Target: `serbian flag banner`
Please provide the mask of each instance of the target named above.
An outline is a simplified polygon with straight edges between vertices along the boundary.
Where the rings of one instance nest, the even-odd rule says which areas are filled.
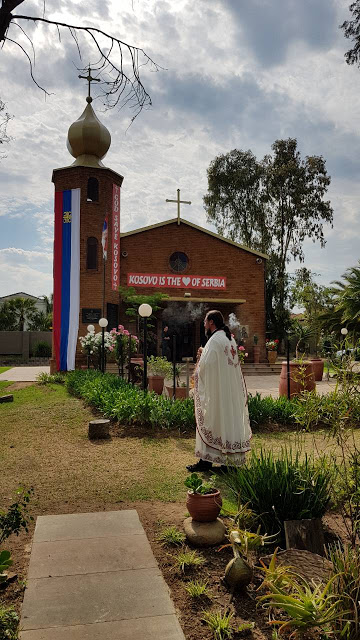
[[[55,221],[54,244],[54,298],[53,321],[54,345],[57,370],[62,371],[74,370],[75,366],[75,357],[78,335],[80,299],[80,189],[74,189],[55,193]]]
[[[101,240],[103,251],[103,256],[104,260],[107,260],[108,237],[108,218],[106,217],[104,221],[102,232],[102,240]]]

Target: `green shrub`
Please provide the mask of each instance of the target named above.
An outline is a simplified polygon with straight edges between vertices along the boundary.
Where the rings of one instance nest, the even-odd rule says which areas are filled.
[[[253,397],[250,393],[248,396],[248,405],[250,421],[252,428],[253,428],[265,423],[290,424],[294,424],[294,414],[298,401],[295,399],[289,400],[285,397],[274,398],[270,396],[261,397],[260,393],[256,393]]]
[[[51,357],[52,350],[51,345],[50,345],[45,341],[40,341],[34,345],[32,352],[34,357]]]
[[[358,545],[353,547],[346,543],[343,547],[338,544],[330,548],[329,557],[333,564],[333,573],[336,577],[332,583],[331,594],[338,604],[337,608],[340,616],[333,624],[335,637],[344,638],[344,640],[358,640],[360,633],[359,608],[360,592],[360,553]]]
[[[360,394],[354,393],[350,393],[338,387],[336,390],[328,394],[320,395],[315,392],[306,392],[302,394],[294,405],[294,420],[300,427],[308,431],[318,427],[330,428],[339,421],[342,416],[346,416],[347,427],[357,427],[360,421]]]
[[[48,374],[44,372],[40,372],[37,377],[36,380],[40,385],[53,384],[64,384],[65,382],[65,375],[59,372],[57,372],[54,374]]]
[[[181,429],[182,431],[193,430],[195,425],[194,405],[191,399],[173,401],[165,397],[151,392],[145,393],[117,376],[110,374],[103,375],[96,370],[69,372],[66,377],[66,387],[70,393],[85,400],[87,404],[95,407],[109,418],[115,419],[123,425],[143,426],[164,429]]]
[[[293,454],[291,450],[283,449],[277,458],[269,451],[260,450],[251,452],[246,464],[242,467],[233,468],[223,478],[223,482],[227,484],[236,497],[242,504],[246,504],[257,516],[267,534],[274,534],[280,531],[280,537],[284,539],[284,520],[292,520],[323,517],[330,500],[331,470],[324,460],[315,461],[306,455],[302,461],[299,452]]]
[[[17,640],[18,636],[18,631],[19,619],[17,613],[13,607],[3,608],[5,607],[0,606],[0,640]]]
[[[0,543],[7,539],[10,535],[14,534],[18,536],[21,530],[24,529],[27,533],[29,522],[33,520],[33,517],[27,514],[27,510],[33,490],[32,486],[31,488],[27,490],[20,488],[16,491],[17,498],[13,504],[11,504],[7,511],[0,510]]]

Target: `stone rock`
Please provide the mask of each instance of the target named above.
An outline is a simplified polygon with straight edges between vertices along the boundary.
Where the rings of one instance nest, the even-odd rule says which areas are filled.
[[[110,437],[109,431],[110,423],[110,419],[96,419],[89,422],[88,435],[89,439],[106,439]]]
[[[290,567],[298,574],[310,583],[313,581],[318,582],[327,582],[330,577],[332,567],[332,563],[324,557],[306,550],[288,549],[277,553],[277,561],[279,565],[284,565]],[[273,555],[268,555],[261,558],[260,559],[268,566]]]
[[[11,394],[7,394],[9,395],[1,396],[0,399],[0,403],[13,402],[14,398],[15,397]]]
[[[222,542],[225,536],[226,529],[221,519],[217,518],[215,521],[209,522],[200,522],[193,520],[190,516],[184,520],[183,526],[186,536],[191,543],[197,546],[209,546],[216,545]]]

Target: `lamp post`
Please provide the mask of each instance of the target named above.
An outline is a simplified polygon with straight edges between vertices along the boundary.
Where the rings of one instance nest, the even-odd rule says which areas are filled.
[[[346,327],[342,327],[341,330],[341,334],[343,338],[342,347],[342,358],[342,360],[345,354],[346,356],[346,352],[345,345],[346,337],[348,333],[348,329]],[[344,352],[345,350],[345,353],[343,353]]]
[[[94,325],[90,324],[87,327],[87,331],[89,334],[93,334],[95,333],[95,329]],[[87,357],[87,369],[91,368],[90,367],[90,355],[88,352]]]
[[[100,318],[99,323],[100,328],[101,326],[102,332],[102,337],[101,358],[101,370],[104,375],[105,371],[105,328],[106,328],[108,324],[108,320],[105,318]]]
[[[152,312],[152,308],[148,303],[144,303],[139,306],[138,313],[143,318],[144,324],[144,357],[143,380],[143,390],[146,391],[147,389],[147,319],[151,316]]]

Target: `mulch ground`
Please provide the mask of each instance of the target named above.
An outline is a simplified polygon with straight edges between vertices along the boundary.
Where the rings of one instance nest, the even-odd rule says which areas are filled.
[[[233,597],[223,582],[224,569],[227,563],[233,556],[230,547],[218,552],[218,547],[198,549],[205,559],[205,564],[197,568],[192,572],[184,574],[175,568],[173,557],[179,549],[175,547],[164,546],[156,539],[164,527],[174,525],[181,529],[186,510],[185,504],[173,503],[154,502],[119,503],[106,505],[106,510],[129,509],[136,509],[138,513],[160,568],[169,587],[186,640],[211,640],[213,636],[209,628],[202,620],[203,611],[229,611],[233,613],[232,623],[235,629],[244,622],[255,622],[255,628],[249,632],[238,632],[233,635],[234,640],[247,637],[257,640],[270,640],[272,631],[267,622],[267,615],[256,603],[256,590],[260,583],[260,577],[244,591],[235,593]],[[0,601],[6,606],[13,605],[19,613],[26,584],[26,577],[30,556],[34,522],[27,533],[23,532],[17,537],[13,536],[7,540],[5,546],[11,551],[14,563],[10,570],[17,575],[9,585],[0,590]],[[195,579],[207,583],[210,596],[196,601],[187,594],[185,587],[187,581]],[[327,527],[332,529],[332,536],[344,535],[340,517],[335,514],[325,517]],[[79,512],[79,504],[59,503],[49,513],[58,514]],[[104,511],[103,504],[81,504],[81,512]],[[48,515],[40,512],[36,515]]]

